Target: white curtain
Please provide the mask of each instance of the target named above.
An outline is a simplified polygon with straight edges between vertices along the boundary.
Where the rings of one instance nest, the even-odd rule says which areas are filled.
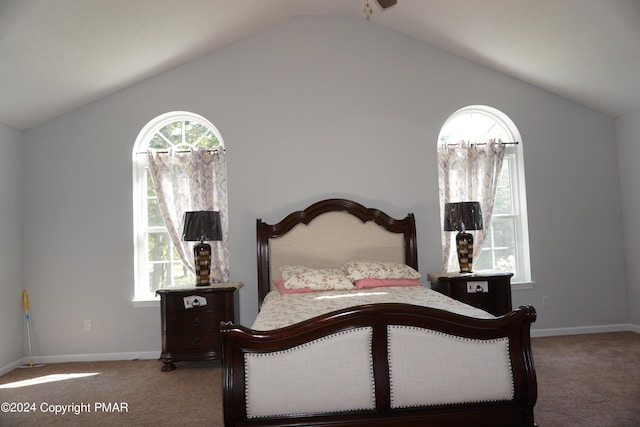
[[[480,202],[483,218],[483,229],[475,232],[473,252],[475,261],[478,257],[490,225],[497,186],[504,156],[505,146],[500,140],[491,140],[484,142],[477,142],[461,141],[452,144],[442,143],[438,144],[438,166],[440,209],[442,218],[445,203],[453,202],[476,201]],[[445,272],[459,271],[455,241],[455,232],[442,232],[443,254],[443,267]]]
[[[182,242],[182,218],[185,211],[213,210],[220,212],[223,237],[222,242],[208,242],[212,245],[211,280],[217,283],[229,281],[228,252],[228,225],[226,157],[224,149],[214,151],[203,147],[190,150],[175,150],[171,149],[167,152],[148,151],[149,168],[158,199],[160,211],[172,241],[185,265],[195,275],[193,248],[194,242]]]

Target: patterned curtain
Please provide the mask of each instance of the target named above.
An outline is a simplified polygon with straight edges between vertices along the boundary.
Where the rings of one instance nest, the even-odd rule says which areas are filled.
[[[204,148],[197,148],[192,150],[175,150],[171,149],[167,152],[148,151],[149,169],[157,195],[160,211],[172,241],[186,267],[195,274],[193,250],[194,242],[185,242],[181,241],[182,231],[182,219],[184,211],[214,210],[220,212],[223,237],[222,242],[208,242],[212,245],[211,280],[216,283],[229,282],[228,254],[228,231],[226,155],[224,149],[214,151]]]
[[[441,214],[442,219],[445,204],[451,202],[476,201],[480,202],[483,218],[483,229],[475,232],[473,253],[474,260],[478,258],[488,230],[490,226],[496,191],[504,155],[505,147],[500,140],[492,140],[485,142],[472,142],[462,141],[452,144],[438,143],[438,160],[439,194]],[[443,255],[443,267],[445,272],[459,271],[455,241],[455,233],[442,231]]]

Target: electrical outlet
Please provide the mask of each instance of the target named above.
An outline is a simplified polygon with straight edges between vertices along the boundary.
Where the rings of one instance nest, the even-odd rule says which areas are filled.
[[[92,324],[91,320],[84,320],[84,330],[85,332],[89,332],[92,331]]]
[[[548,296],[543,296],[542,299],[542,304],[544,308],[548,308],[550,305],[550,297]]]

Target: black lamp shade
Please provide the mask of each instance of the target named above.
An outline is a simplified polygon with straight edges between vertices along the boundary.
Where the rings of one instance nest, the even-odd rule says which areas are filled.
[[[446,203],[444,210],[444,231],[483,230],[483,221],[481,208],[479,202],[471,201],[473,202],[464,202]]]
[[[184,213],[183,222],[184,225],[182,239],[184,241],[218,241],[222,240],[222,230],[220,217],[220,213],[217,211],[189,211]]]
[[[219,211],[189,211],[184,213],[183,222],[183,241],[195,241],[200,242],[194,245],[194,256],[196,279],[196,286],[206,286],[210,284],[211,259],[211,245],[203,242],[208,241],[218,241],[222,240],[222,230]]]
[[[482,214],[479,202],[459,202],[455,203],[446,203],[444,211],[444,231],[458,231],[456,238],[456,246],[459,265],[460,269],[460,273],[471,273],[473,261],[473,234],[465,232],[468,230],[479,230],[483,229],[483,223]]]

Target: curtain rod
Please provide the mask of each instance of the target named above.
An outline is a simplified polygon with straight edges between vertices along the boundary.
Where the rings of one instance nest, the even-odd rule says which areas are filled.
[[[500,142],[501,144],[506,145],[517,145],[520,143],[517,141],[503,141],[505,142]],[[485,145],[488,143],[484,142],[485,143],[480,142],[482,143],[471,143],[468,145]],[[448,143],[445,145],[449,146],[453,146],[460,145],[460,143]]]
[[[214,149],[208,149],[205,151],[210,152],[214,152],[223,151],[227,152],[225,148],[219,149],[221,148],[218,148]],[[152,150],[153,153],[159,153],[163,154],[165,153],[169,153],[169,150]],[[172,152],[177,153],[185,153],[193,151],[191,150],[175,150]],[[137,155],[146,154],[149,152],[147,151],[136,152]]]

